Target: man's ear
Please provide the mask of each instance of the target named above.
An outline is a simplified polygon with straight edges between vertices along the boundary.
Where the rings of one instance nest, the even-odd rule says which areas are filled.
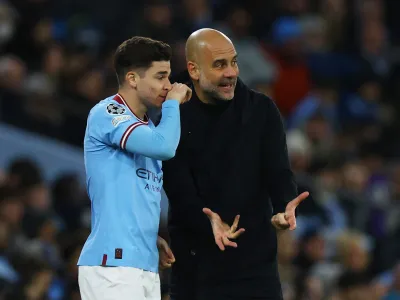
[[[187,63],[187,67],[189,74],[191,78],[192,79],[197,81],[198,80],[199,80],[200,75],[200,71],[197,64],[191,61],[188,61]]]
[[[131,86],[131,87],[136,88],[139,80],[140,80],[138,73],[134,72],[128,72],[125,77],[126,82]]]

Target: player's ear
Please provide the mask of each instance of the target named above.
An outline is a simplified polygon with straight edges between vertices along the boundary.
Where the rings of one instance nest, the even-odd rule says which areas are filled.
[[[187,63],[187,67],[189,74],[192,79],[198,81],[200,77],[200,71],[197,64],[191,61],[188,61]]]
[[[139,77],[137,73],[135,72],[129,72],[127,73],[125,78],[127,82],[128,82],[131,87],[136,88],[137,86],[138,81]]]

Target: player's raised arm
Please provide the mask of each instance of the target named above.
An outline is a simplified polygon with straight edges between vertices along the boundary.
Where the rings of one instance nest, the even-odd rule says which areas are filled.
[[[179,105],[187,101],[191,96],[191,89],[183,84],[174,84],[172,88],[168,93],[165,101],[162,105],[162,117],[159,125],[155,127],[147,121],[138,119],[135,115],[130,113],[128,107],[115,103],[106,104],[96,107],[89,118],[88,130],[90,131],[92,138],[97,139],[106,144],[129,152],[138,154],[158,160],[167,160],[173,157],[179,142],[180,136],[180,116]]]
[[[183,84],[175,84],[169,93],[162,107],[162,117],[159,124],[156,128],[151,128],[148,126],[141,126],[141,124],[133,124],[129,127],[128,127],[121,140],[121,148],[133,153],[139,153],[146,156],[161,160],[168,160],[175,156],[175,154],[180,138],[180,121],[179,104],[185,102],[191,98],[191,89]]]

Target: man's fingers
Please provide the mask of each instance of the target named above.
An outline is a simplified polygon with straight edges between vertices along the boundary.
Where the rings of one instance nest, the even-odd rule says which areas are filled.
[[[212,218],[213,214],[214,214],[212,210],[211,212],[211,209],[207,208],[203,208],[203,213],[204,213],[210,218]]]
[[[298,227],[297,226],[295,218],[293,221],[289,223],[290,225],[289,230],[294,230]]]
[[[234,233],[237,229],[240,218],[240,215],[237,215],[234,220],[233,225],[231,227],[231,233]]]
[[[282,229],[286,229],[290,227],[290,224],[286,218],[284,213],[281,213],[277,215],[277,220],[278,224],[281,228]]]
[[[172,255],[169,255],[169,261],[173,263],[173,261],[174,263],[176,259],[175,258],[172,252],[172,250],[170,254]]]
[[[288,221],[286,220],[285,215],[284,213],[280,213],[275,215],[271,218],[271,222],[274,227],[278,229],[286,229],[290,227],[290,225]]]
[[[163,269],[169,268],[173,265],[170,263],[163,262],[162,261],[161,266]]]
[[[169,268],[170,268],[175,261],[175,258],[173,257],[169,257],[169,253],[166,251],[162,251],[164,252],[160,253],[160,258],[159,265],[162,269]]]
[[[170,247],[169,246],[166,241],[163,241],[160,246],[162,251],[167,255],[169,259],[175,261],[175,258],[173,253]]]
[[[284,214],[285,218],[285,219],[289,225],[289,229],[292,230],[296,229],[296,218],[294,214],[295,213],[286,213]]]
[[[240,228],[238,231],[231,233],[230,237],[231,239],[235,239],[239,237],[239,236],[245,232],[245,229],[244,228]]]
[[[238,230],[237,229],[240,218],[240,215],[237,215],[235,218],[234,222],[230,229],[230,233],[229,238],[234,239],[235,239],[241,235],[241,234],[246,230],[242,228]]]
[[[170,262],[175,262],[175,258],[173,253],[171,249],[168,247],[168,250],[166,251],[168,258]]]
[[[293,200],[288,203],[286,209],[287,210],[295,210],[299,204],[309,196],[309,192],[304,192],[301,194]]]
[[[189,101],[191,99],[192,95],[192,91],[189,87],[187,90],[186,101]]]
[[[216,236],[215,241],[220,250],[223,251],[225,250],[225,248],[224,244],[222,240],[222,237],[217,237]]]
[[[236,243],[229,240],[228,237],[224,236],[222,239],[225,246],[229,246],[232,247],[237,248],[237,244]]]
[[[217,238],[215,238],[215,241],[217,245],[221,251],[224,251],[226,246],[233,247],[233,248],[237,248],[237,243],[230,241],[228,237],[226,236],[221,236]]]

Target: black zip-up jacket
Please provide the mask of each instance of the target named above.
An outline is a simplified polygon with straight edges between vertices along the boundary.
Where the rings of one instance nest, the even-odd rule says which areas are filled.
[[[275,289],[280,295],[280,286],[276,268],[276,256],[277,246],[275,230],[270,221],[273,214],[284,211],[287,203],[297,196],[297,189],[289,163],[284,128],[280,114],[274,102],[266,96],[250,89],[239,79],[236,86],[234,99],[215,105],[208,105],[201,102],[194,93],[191,100],[181,106],[181,140],[174,158],[163,163],[164,179],[164,188],[168,197],[170,207],[168,223],[172,249],[176,257],[176,262],[172,272],[172,284],[176,300],[182,299],[187,300],[203,299],[198,295],[209,291],[210,295],[205,294],[204,299],[212,300],[211,294],[219,300],[231,293],[237,297],[231,299],[250,299],[254,296],[258,299],[281,299],[270,291]],[[202,210],[205,206],[219,214],[223,221],[231,225],[236,215],[240,214],[239,228],[244,227],[246,232],[236,240],[238,248],[228,248],[222,253],[215,243],[210,222]],[[191,291],[196,294],[184,294]]]

